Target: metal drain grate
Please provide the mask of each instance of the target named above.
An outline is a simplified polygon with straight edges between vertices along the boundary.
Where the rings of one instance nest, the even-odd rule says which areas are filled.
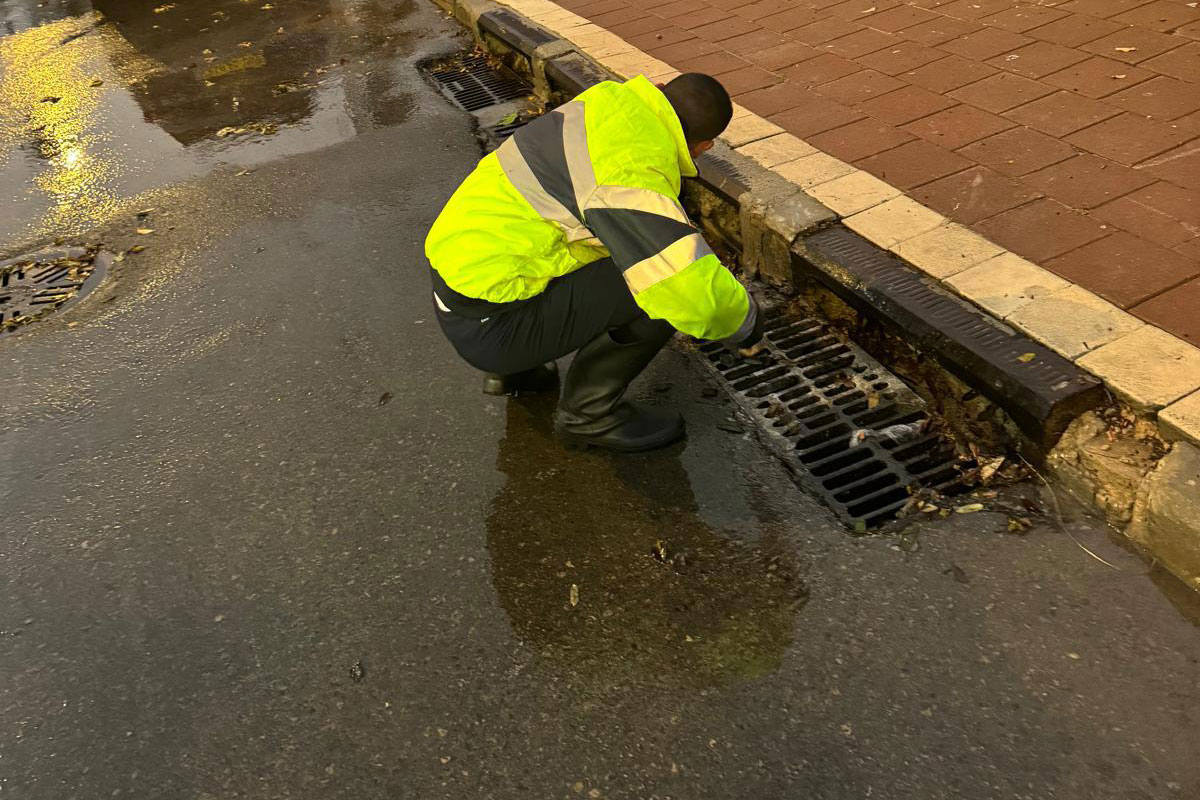
[[[802,238],[797,244],[799,267],[855,308],[870,310],[870,315],[903,335],[905,339],[948,366],[967,383],[1003,408],[1034,441],[1049,449],[1071,420],[1105,402],[1105,391],[1101,382],[1059,355],[930,282],[928,278],[854,232],[839,226]],[[810,265],[823,262],[825,269]]]
[[[529,87],[522,81],[505,73],[482,56],[469,56],[447,67],[430,71],[431,76],[446,96],[459,108],[470,112],[527,96],[530,92]]]
[[[924,401],[861,349],[835,336],[825,324],[810,318],[799,318],[767,310],[765,351],[753,359],[739,358],[718,342],[700,346],[708,364],[745,412],[755,421],[766,444],[781,457],[802,485],[823,499],[848,526],[861,532],[892,520],[919,487],[945,491],[954,489],[961,481],[957,458],[952,445],[936,433],[919,432],[898,442],[878,433],[892,426],[928,422]],[[852,434],[864,430],[872,434],[852,445]]]
[[[82,248],[68,248],[59,250],[48,250],[0,262],[0,336],[10,333],[76,301],[97,285],[102,277],[107,256]]]

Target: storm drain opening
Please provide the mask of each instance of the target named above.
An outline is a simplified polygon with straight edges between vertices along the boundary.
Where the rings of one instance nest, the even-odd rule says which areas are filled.
[[[481,55],[470,55],[453,60],[447,64],[429,70],[429,74],[448,99],[462,110],[473,112],[494,105],[523,98],[531,92],[529,86],[514,74]]]
[[[699,348],[707,365],[742,410],[754,421],[760,438],[780,457],[803,487],[824,501],[846,525],[861,533],[895,519],[921,491],[951,494],[965,489],[964,467],[952,442],[934,429],[924,401],[904,383],[866,353],[817,319],[797,316],[778,308],[767,308],[763,351],[750,359],[736,354],[720,343],[705,343]]]
[[[475,52],[460,55],[422,66],[422,70],[432,79],[439,89],[455,106],[470,113],[476,118],[485,149],[489,151],[496,149],[525,124],[542,115],[546,109],[537,99],[530,84],[496,59]]]
[[[81,299],[100,283],[110,259],[108,255],[93,249],[78,247],[68,247],[41,251],[0,262],[0,336],[5,336],[65,308]]]

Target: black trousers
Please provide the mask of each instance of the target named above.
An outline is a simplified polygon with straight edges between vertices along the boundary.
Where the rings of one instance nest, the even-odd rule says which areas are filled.
[[[527,300],[503,304],[491,304],[457,295],[434,275],[434,293],[450,311],[437,308],[436,314],[443,331],[456,350],[466,361],[480,370],[507,375],[523,371],[570,354],[608,331],[619,343],[654,339],[665,341],[674,332],[668,322],[649,318],[636,303],[618,268],[611,259],[604,258],[551,282],[543,292]]]

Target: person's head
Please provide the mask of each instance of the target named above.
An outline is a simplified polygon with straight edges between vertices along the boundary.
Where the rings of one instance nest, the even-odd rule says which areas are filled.
[[[694,158],[711,148],[715,139],[726,129],[732,117],[732,104],[728,92],[714,77],[699,73],[684,73],[660,87],[675,111],[681,123],[691,153]]]

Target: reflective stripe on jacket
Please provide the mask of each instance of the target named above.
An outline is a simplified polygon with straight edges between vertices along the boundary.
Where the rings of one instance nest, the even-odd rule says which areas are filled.
[[[750,295],[712,252],[679,203],[681,179],[697,174],[679,120],[663,93],[643,76],[624,83],[604,82],[523,127],[498,150],[484,158],[446,204],[426,239],[426,255],[446,284],[465,296],[502,303],[529,298],[543,291],[549,281],[611,254],[639,305],[650,317],[665,320],[682,332],[701,338],[741,342],[753,332],[758,311]]]

